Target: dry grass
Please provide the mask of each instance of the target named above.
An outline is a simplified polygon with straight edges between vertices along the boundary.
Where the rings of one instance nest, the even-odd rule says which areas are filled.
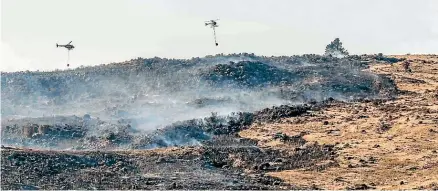
[[[378,189],[410,189],[422,186],[427,189],[430,184],[438,183],[438,96],[438,56],[430,55],[393,56],[395,57],[405,57],[411,64],[412,73],[404,72],[401,62],[393,65],[374,65],[370,70],[376,73],[391,75],[396,82],[399,89],[411,93],[399,96],[395,101],[388,101],[378,105],[371,103],[336,104],[313,116],[307,116],[285,119],[280,123],[255,125],[239,134],[243,137],[260,140],[260,146],[287,149],[288,145],[272,139],[272,135],[279,131],[289,135],[296,135],[303,131],[310,132],[303,137],[306,141],[330,144],[334,144],[341,149],[338,156],[335,160],[339,163],[339,167],[333,167],[318,172],[301,169],[273,172],[269,174],[280,178],[292,184],[300,186],[309,186],[314,185],[327,189],[343,189],[347,186],[358,184],[372,185]],[[328,121],[328,125],[323,125],[324,121]],[[382,124],[387,124],[385,129]]]

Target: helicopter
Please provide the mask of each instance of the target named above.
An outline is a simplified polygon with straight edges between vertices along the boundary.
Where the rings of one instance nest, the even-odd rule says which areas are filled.
[[[71,40],[68,44],[64,45],[60,45],[56,44],[56,47],[64,47],[68,49],[69,50],[76,48],[73,46],[75,45],[71,45],[72,41]]]
[[[216,38],[215,28],[218,27],[217,22],[219,19],[217,19],[215,20],[205,21],[205,26],[206,26],[210,25],[213,30],[214,34],[215,45],[218,46],[218,44]]]
[[[68,51],[67,66],[68,68],[69,66],[70,53],[69,55],[70,50],[74,49],[75,48],[74,45],[70,44],[73,42],[71,40],[68,44],[64,45],[58,45],[56,42],[56,46],[57,48],[60,47],[65,47]]]

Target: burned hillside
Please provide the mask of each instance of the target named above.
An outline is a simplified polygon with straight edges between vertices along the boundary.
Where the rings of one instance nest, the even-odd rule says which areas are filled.
[[[2,116],[24,116],[39,117],[43,115],[62,114],[81,115],[88,114],[106,116],[124,114],[132,116],[141,111],[136,106],[155,109],[169,105],[170,98],[179,105],[205,99],[216,100],[222,100],[223,105],[239,105],[236,111],[261,109],[274,104],[286,104],[292,96],[282,95],[283,91],[293,90],[292,95],[299,95],[308,99],[321,100],[325,98],[332,97],[339,99],[350,99],[350,97],[379,97],[379,90],[386,90],[393,93],[394,85],[385,77],[362,71],[367,67],[364,61],[371,59],[360,56],[353,56],[342,58],[327,57],[316,55],[309,55],[286,57],[260,57],[248,54],[240,55],[223,55],[185,60],[155,58],[147,59],[137,59],[118,64],[112,64],[54,72],[28,72],[2,73],[1,79],[2,109]],[[262,100],[269,103],[263,104],[256,108],[250,107],[246,100]],[[242,57],[250,61],[238,61]]]
[[[28,72],[8,73],[2,74],[2,118],[13,120],[2,123],[2,139],[3,143],[26,146],[61,143],[65,146],[72,145],[88,148],[98,148],[103,146],[94,142],[101,139],[124,148],[136,141],[142,143],[154,140],[159,142],[156,137],[151,138],[149,134],[158,128],[177,127],[171,134],[167,139],[181,141],[180,145],[197,144],[198,140],[192,142],[191,137],[203,137],[202,133],[221,134],[225,132],[236,132],[235,127],[250,124],[248,119],[241,121],[242,116],[227,116],[234,112],[250,116],[252,112],[268,107],[291,104],[316,102],[328,99],[350,100],[394,97],[398,91],[390,78],[365,71],[369,61],[382,56],[351,56],[340,58],[311,55],[284,57],[260,57],[250,54],[239,55],[224,55],[186,60],[165,59],[157,58],[132,60],[126,63],[92,67],[56,72]],[[218,127],[207,121],[212,112],[223,120]],[[242,61],[234,62],[232,58],[245,58],[253,61]],[[163,146],[178,144],[179,143],[158,143]],[[200,129],[198,133],[191,135],[190,130]],[[136,147],[139,148],[151,148],[150,144]],[[57,135],[51,138],[44,135],[48,133]],[[213,127],[214,130],[206,130],[205,127]],[[54,113],[61,117],[52,117]],[[76,144],[77,140],[84,144]],[[68,118],[60,121],[63,116]]]
[[[340,162],[336,160],[340,149],[337,144],[321,144],[307,140],[306,136],[312,132],[302,131],[295,134],[274,133],[263,139],[244,137],[242,133],[252,130],[254,126],[282,123],[284,119],[313,117],[324,109],[361,100],[396,98],[399,92],[393,80],[387,76],[375,74],[367,71],[369,65],[376,62],[392,64],[378,55],[348,56],[340,58],[330,56],[310,55],[284,57],[263,57],[250,54],[232,54],[182,60],[157,58],[147,59],[137,59],[121,63],[54,72],[22,72],[2,74],[2,170],[2,188],[15,189],[262,189],[318,189],[315,185],[297,185],[274,177],[270,173],[300,169],[319,171],[338,167]],[[270,148],[265,145],[266,140],[283,142],[283,146]],[[299,124],[304,122],[292,121]]]

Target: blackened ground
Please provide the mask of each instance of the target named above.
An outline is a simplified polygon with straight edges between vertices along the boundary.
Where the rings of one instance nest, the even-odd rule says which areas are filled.
[[[211,165],[208,156],[206,160],[202,155],[211,156],[211,153],[200,148],[186,148],[176,154],[171,152],[167,153],[160,153],[152,151],[124,152],[78,152],[30,151],[7,149],[2,149],[2,189],[298,189],[290,185],[286,185],[279,180],[260,173],[246,174],[242,169],[232,168],[218,168]]]
[[[254,117],[255,115],[255,120],[258,122],[273,122],[276,120],[287,117],[292,117],[301,115],[305,113],[313,107],[307,105],[299,106],[293,106],[283,105],[281,106],[275,106],[270,108],[266,108],[260,111],[255,112]]]
[[[333,146],[308,144],[304,147],[305,141],[297,137],[297,141],[290,141],[296,148],[294,152],[259,148],[257,141],[241,138],[235,133],[240,131],[255,121],[260,122],[268,122],[285,117],[291,117],[305,114],[313,107],[306,105],[301,106],[284,106],[268,108],[255,113],[238,113],[230,116],[222,117],[214,115],[203,120],[192,120],[177,123],[149,134],[136,146],[152,147],[168,147],[184,145],[189,140],[197,141],[199,145],[195,147],[179,147],[176,151],[160,152],[153,150],[104,151],[58,151],[22,150],[3,148],[2,155],[2,188],[7,189],[140,189],[298,189],[292,185],[288,185],[277,179],[265,175],[267,172],[308,167],[316,167],[318,162],[329,160],[335,165],[333,159],[336,154]],[[100,141],[119,139],[120,134],[113,134]],[[44,131],[38,127],[32,131]]]
[[[222,93],[233,92],[247,93],[248,91],[262,94],[276,88],[283,88],[283,92],[276,92],[275,97],[288,100],[298,98],[298,100],[310,98],[320,100],[325,97],[341,97],[347,99],[351,97],[380,97],[379,91],[383,89],[388,90],[393,88],[394,84],[387,82],[388,78],[363,71],[368,65],[367,63],[379,61],[387,63],[391,63],[398,60],[390,59],[380,55],[351,56],[340,59],[339,58],[315,55],[268,57],[243,54],[239,55],[217,55],[213,57],[197,58],[186,60],[153,58],[149,59],[138,59],[116,64],[81,68],[73,70],[46,72],[27,72],[1,73],[2,117],[53,115],[56,108],[56,114],[68,115],[72,113],[79,115],[92,112],[96,115],[119,117],[125,117],[135,114],[140,105],[154,109],[167,107],[166,103],[157,101],[150,105],[151,95],[160,95],[164,100],[168,96],[173,99],[180,100],[196,108],[224,103],[235,104],[241,101],[239,97],[221,98],[210,98],[214,92]],[[249,61],[228,62],[232,60],[237,61],[240,56]]]
[[[291,72],[287,70],[279,68],[260,62],[241,61],[243,62],[224,64],[220,64],[215,66],[211,70],[201,75],[205,80],[213,84],[223,84],[227,82],[235,82],[235,85],[242,87],[254,87],[271,85],[275,86],[281,83],[290,84],[304,76],[298,75],[303,73]]]
[[[201,147],[190,147],[178,148],[168,151],[146,150],[140,151],[136,150],[130,151],[109,151],[105,152],[93,151],[54,151],[22,150],[2,147],[2,164],[1,184],[3,189],[299,189],[291,185],[287,185],[280,180],[265,175],[267,172],[308,167],[314,167],[318,162],[333,159],[336,154],[333,146],[327,145],[312,145],[298,148],[293,152],[258,148],[255,141],[224,136],[213,140]],[[232,144],[224,144],[228,140]]]
[[[220,135],[233,135],[244,129],[255,122],[273,122],[282,118],[298,116],[306,113],[310,110],[317,110],[319,105],[325,103],[315,103],[317,104],[290,106],[285,105],[268,108],[253,113],[241,112],[233,113],[227,116],[219,116],[214,113],[209,117],[201,119],[195,119],[177,122],[160,129],[150,132],[145,132],[137,131],[128,124],[122,123],[111,123],[86,117],[79,117],[73,116],[69,117],[39,118],[33,120],[28,118],[16,120],[5,121],[2,125],[2,144],[10,145],[25,146],[29,148],[38,148],[88,150],[99,149],[111,150],[116,149],[147,149],[180,146],[201,145],[203,141],[209,140]]]
[[[334,160],[336,154],[333,145],[308,145],[310,146],[295,149],[295,152],[260,148],[256,147],[209,147],[205,148],[204,159],[212,166],[219,168],[238,168],[249,169],[255,172],[263,172],[286,170],[315,167],[317,163],[326,160]],[[334,166],[336,163],[332,161]]]

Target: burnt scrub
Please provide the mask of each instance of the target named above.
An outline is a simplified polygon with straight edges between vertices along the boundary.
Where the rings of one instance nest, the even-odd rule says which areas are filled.
[[[192,189],[298,189],[292,185],[286,184],[281,180],[265,175],[266,172],[307,167],[314,165],[318,161],[330,159],[334,155],[334,151],[331,147],[316,145],[298,149],[293,153],[276,150],[259,148],[256,141],[239,137],[236,133],[256,121],[268,122],[272,119],[277,119],[305,114],[308,106],[299,107],[282,106],[262,110],[254,114],[246,113],[240,113],[225,117],[213,115],[204,119],[179,122],[149,134],[135,145],[139,149],[166,147],[177,147],[181,151],[160,153],[153,151],[107,151],[103,152],[95,151],[54,151],[32,150],[19,150],[11,148],[3,148],[2,155],[2,167],[6,170],[2,174],[2,187],[12,189],[28,189],[32,188],[47,189]],[[106,142],[119,139],[120,133],[105,134],[93,141]],[[184,140],[196,140],[199,144],[192,144]],[[42,137],[34,137],[30,139],[42,139]],[[196,145],[188,147],[180,147],[184,145]],[[103,147],[108,149],[113,147]]]
[[[156,153],[152,151],[145,151],[134,153],[120,151],[102,152],[93,151],[77,153],[73,152],[34,151],[14,150],[2,150],[2,189],[29,189],[33,188],[44,189],[292,189],[297,187],[283,184],[281,180],[259,174],[246,175],[242,170],[222,169],[212,169],[203,158],[204,153],[189,148],[178,154],[166,153]]]
[[[299,149],[292,153],[285,151],[257,148],[256,142],[240,138],[237,142],[235,138],[224,137],[211,140],[209,144],[199,147],[182,147],[169,150],[129,151],[108,151],[104,152],[94,151],[58,151],[22,150],[7,148],[2,148],[2,189],[28,189],[32,187],[42,189],[171,189],[300,189],[294,186],[286,184],[281,180],[265,175],[266,172],[300,168],[310,168],[320,161],[332,159],[335,155],[333,146],[327,145],[312,145]],[[232,144],[224,144],[230,141],[232,139]]]
[[[375,105],[383,104],[383,100],[395,97],[399,93],[394,83],[389,77],[365,72],[370,62],[385,62],[389,59],[381,56],[345,56],[341,57],[314,55],[267,57],[250,54],[233,54],[212,56],[184,60],[159,58],[135,59],[122,63],[80,68],[66,71],[1,73],[2,118],[1,139],[3,145],[1,154],[2,160],[1,187],[6,189],[307,189],[316,187],[299,187],[267,175],[267,173],[299,169],[311,171],[322,171],[339,165],[336,159],[339,149],[333,146],[307,142],[304,133],[292,136],[281,133],[267,137],[268,141],[278,141],[286,147],[263,147],[259,141],[240,137],[239,133],[257,124],[273,125],[287,118],[312,116],[321,109],[356,100],[376,100]],[[326,127],[332,124],[320,122]]]

